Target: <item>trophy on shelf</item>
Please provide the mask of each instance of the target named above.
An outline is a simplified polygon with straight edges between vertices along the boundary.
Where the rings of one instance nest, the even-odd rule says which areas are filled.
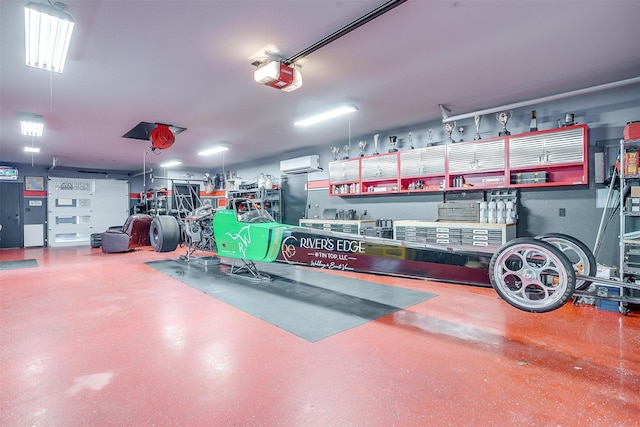
[[[428,139],[427,146],[429,146],[433,145],[433,129],[429,129],[428,132]]]
[[[332,146],[331,145],[330,150],[333,156],[334,160],[334,161],[338,160],[338,155],[340,151],[340,148],[336,146]]]
[[[506,136],[512,134],[508,131],[506,127],[508,122],[512,115],[511,111],[508,112],[504,112],[496,113],[496,119],[502,124],[503,128],[501,132],[499,132],[499,136]]]
[[[374,137],[374,153],[372,154],[376,155],[380,154],[378,150],[379,134],[375,134]]]
[[[409,132],[407,138],[409,142],[409,149],[411,149],[411,150],[415,148],[413,144],[413,133],[411,132]]]
[[[364,157],[364,150],[367,144],[365,140],[361,140],[358,144],[358,146],[360,150],[360,157]]]
[[[447,143],[451,143],[455,142],[451,136],[456,127],[456,122],[454,121],[453,123],[449,122],[442,125],[445,131],[448,135],[448,138]]]
[[[566,113],[564,122],[561,127],[572,126],[576,123],[574,120],[574,114],[572,113]]]
[[[481,118],[482,116],[477,115],[475,116],[474,117],[474,121],[475,125],[476,133],[474,137],[474,140],[479,140],[481,139],[480,132],[480,126]]]
[[[389,136],[389,143],[391,148],[388,151],[389,153],[398,151],[397,147],[396,149],[398,143],[397,138],[397,136]]]
[[[537,122],[537,117],[536,110],[532,110],[531,112],[530,125],[530,132],[538,131]]]
[[[349,157],[350,145],[346,144],[347,145],[344,145],[343,149],[345,153],[345,157],[343,157],[343,160],[349,159]]]
[[[458,131],[460,135],[460,142],[463,142],[463,138],[464,126],[463,128],[462,126],[458,128]]]

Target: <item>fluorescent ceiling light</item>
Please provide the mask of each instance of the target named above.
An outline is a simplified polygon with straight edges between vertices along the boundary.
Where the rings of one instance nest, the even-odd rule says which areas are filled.
[[[354,112],[359,110],[355,105],[347,105],[315,116],[302,120],[298,121],[293,124],[296,126],[308,126],[323,121]]]
[[[32,115],[34,116],[30,116],[22,118],[20,123],[21,127],[21,131],[22,135],[39,137],[43,135],[44,124],[40,116]]]
[[[33,147],[25,146],[24,149],[25,152],[35,153],[39,153],[40,152],[40,148],[36,147]]]
[[[202,156],[206,156],[211,155],[229,150],[229,146],[218,146],[199,152],[198,155]]]
[[[59,73],[63,72],[74,24],[73,19],[68,14],[57,8],[49,5],[30,2],[25,5],[25,31],[26,65]]]
[[[166,167],[164,168],[176,166],[182,164],[182,162],[180,161],[169,161],[159,165],[162,167]]]

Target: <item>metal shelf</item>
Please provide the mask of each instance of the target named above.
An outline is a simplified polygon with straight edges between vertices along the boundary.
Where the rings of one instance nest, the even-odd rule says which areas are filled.
[[[630,265],[628,257],[632,251],[637,251],[640,246],[640,228],[631,226],[638,221],[631,221],[630,218],[636,217],[640,217],[640,212],[633,211],[627,211],[625,203],[625,191],[619,191],[620,203],[620,208],[619,212],[620,220],[619,277],[621,282],[625,282],[625,279],[631,276],[635,278],[640,275],[640,269],[635,262]],[[626,187],[628,181],[632,181],[636,184],[640,178],[640,174],[624,174],[625,168],[626,155],[628,151],[632,150],[636,151],[640,150],[640,139],[628,140],[623,140],[620,140],[620,167],[619,176],[621,189]],[[638,302],[640,299],[632,297],[620,297],[618,300],[623,306],[630,302]]]
[[[624,265],[624,269],[626,274],[629,275],[640,275],[640,268],[635,268]]]

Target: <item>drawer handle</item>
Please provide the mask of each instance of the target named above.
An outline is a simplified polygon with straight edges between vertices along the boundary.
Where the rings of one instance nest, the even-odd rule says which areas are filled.
[[[478,246],[488,246],[488,242],[476,241],[475,242],[474,240],[473,245]]]
[[[473,234],[488,234],[489,232],[489,230],[485,229],[474,229],[473,232]]]
[[[436,232],[448,232],[450,231],[449,228],[436,228]]]

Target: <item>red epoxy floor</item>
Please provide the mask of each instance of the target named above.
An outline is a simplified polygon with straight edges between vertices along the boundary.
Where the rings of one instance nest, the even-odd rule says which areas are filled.
[[[368,280],[437,293],[438,297],[312,344],[231,307],[144,265],[145,261],[178,257],[181,253],[158,254],[150,250],[104,255],[97,248],[0,250],[0,260],[37,258],[39,268],[0,271],[0,426],[154,425],[211,426],[497,426],[506,425],[549,426],[632,426],[640,424],[640,313],[624,316],[586,306],[566,306],[552,313],[535,315],[519,311],[502,302],[491,289],[376,276],[354,275]]]

